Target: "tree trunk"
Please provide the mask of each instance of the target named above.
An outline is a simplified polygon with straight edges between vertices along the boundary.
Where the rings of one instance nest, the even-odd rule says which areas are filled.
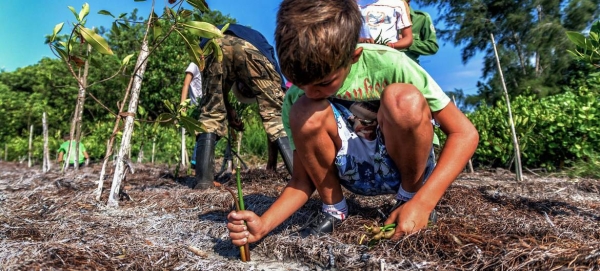
[[[98,182],[98,187],[96,191],[96,201],[100,201],[102,191],[103,187],[103,183],[105,176],[107,164],[109,159],[113,152],[113,147],[115,139],[119,129],[119,125],[121,121],[121,115],[117,115],[115,120],[115,124],[111,136],[107,142],[106,151],[105,156],[103,160],[103,163]],[[123,99],[123,102],[119,104],[119,108],[118,112],[122,112],[126,101],[127,101],[133,82],[133,77],[130,80]]]
[[[76,109],[77,109],[75,120],[75,138],[74,136],[75,144],[75,153],[74,166],[75,170],[79,170],[79,163],[80,159],[79,154],[79,150],[81,138],[82,118],[85,101],[86,92],[87,84],[87,79],[89,68],[89,61],[87,58],[85,61],[83,75],[80,79],[81,80],[79,90]],[[87,56],[89,56],[92,48],[88,43],[87,48]]]
[[[129,153],[131,146],[130,142],[134,126],[135,115],[137,111],[140,91],[142,83],[142,79],[147,65],[147,60],[149,52],[147,37],[145,35],[142,45],[141,51],[136,63],[134,79],[128,110],[126,113],[126,118],[122,136],[120,149],[115,162],[116,164],[112,185],[108,200],[108,206],[113,207],[118,207],[118,199],[121,183],[124,180],[126,172],[125,164],[126,154]]]
[[[48,172],[51,168],[51,164],[49,148],[48,135],[47,116],[46,112],[43,112],[42,122],[43,130],[43,165],[42,169],[44,173]]]
[[[32,124],[30,127],[29,143],[28,152],[28,167],[32,167],[32,155],[33,149],[32,145],[33,137],[33,130],[34,126]]]

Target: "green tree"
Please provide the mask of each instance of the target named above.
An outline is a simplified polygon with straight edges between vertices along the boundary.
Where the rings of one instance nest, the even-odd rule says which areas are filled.
[[[497,41],[498,51],[507,87],[511,95],[529,94],[541,97],[562,92],[560,84],[573,60],[565,51],[572,46],[567,40],[564,34],[567,30],[581,31],[587,27],[599,10],[598,0],[527,0],[523,1],[503,0],[455,0],[451,1],[433,0],[419,0],[420,4],[437,6],[441,16],[436,21],[450,27],[438,29],[439,38],[462,47],[462,59],[465,63],[471,59],[479,52],[484,52],[484,67],[478,93],[479,97],[489,104],[493,104],[502,97],[502,89],[490,40],[490,34],[494,34]]]

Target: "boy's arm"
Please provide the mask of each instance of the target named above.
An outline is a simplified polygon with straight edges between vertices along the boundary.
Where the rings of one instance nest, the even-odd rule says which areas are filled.
[[[304,205],[316,189],[309,178],[307,173],[296,151],[294,151],[293,164],[293,171],[291,180],[277,199],[261,217],[257,216],[253,211],[247,211],[231,212],[228,216],[229,223],[227,225],[233,245],[240,246],[249,243],[257,242],[268,234],[274,229],[281,224]]]
[[[453,183],[475,151],[478,144],[479,136],[475,128],[468,118],[452,103],[448,103],[448,105],[438,112],[433,112],[433,116],[439,124],[443,132],[447,135],[447,139],[444,145],[436,166],[427,181],[417,192],[413,198],[399,208],[402,208],[400,216],[406,221],[410,222],[407,227],[398,229],[394,238],[398,238],[404,233],[409,233],[417,231],[426,226],[429,215],[441,198],[449,186]],[[387,224],[395,222],[393,221],[386,221]]]

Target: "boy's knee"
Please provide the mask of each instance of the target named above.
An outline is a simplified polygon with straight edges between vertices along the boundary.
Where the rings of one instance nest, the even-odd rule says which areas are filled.
[[[387,120],[396,123],[400,123],[406,125],[418,125],[423,122],[423,117],[428,114],[429,108],[426,100],[422,93],[414,86],[410,84],[402,84],[401,83],[388,85],[382,94],[381,99],[381,106],[380,111],[383,111],[383,117],[392,118]]]

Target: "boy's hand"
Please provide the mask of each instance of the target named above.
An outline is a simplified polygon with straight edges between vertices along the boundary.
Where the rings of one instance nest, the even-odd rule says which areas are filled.
[[[359,43],[371,43],[371,44],[375,43],[375,42],[373,38],[359,38]]]
[[[259,240],[263,237],[263,233],[262,235],[264,225],[260,217],[257,216],[254,212],[250,211],[233,211],[229,213],[227,227],[229,231],[229,235],[232,241],[235,246],[242,246],[248,243],[252,243]],[[246,222],[244,225],[244,221]]]
[[[403,204],[393,211],[385,222],[385,225],[393,223],[396,223],[396,229],[394,234],[391,239],[396,241],[404,235],[411,234],[416,232],[424,228],[428,225],[429,216],[432,210],[427,210],[413,200],[410,200]]]

